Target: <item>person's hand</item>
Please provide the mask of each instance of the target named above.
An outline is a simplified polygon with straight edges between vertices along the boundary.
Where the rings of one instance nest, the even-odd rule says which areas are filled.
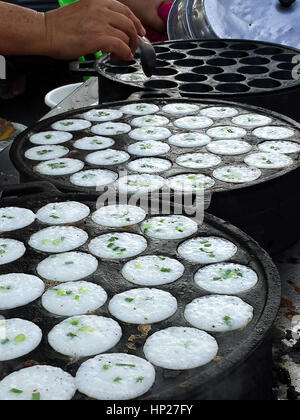
[[[123,4],[129,7],[134,14],[140,19],[142,23],[152,29],[161,33],[164,33],[166,29],[166,26],[163,20],[158,15],[157,11],[159,7],[164,0],[118,0]]]
[[[135,52],[138,46],[138,34],[144,36],[146,32],[139,20],[128,7],[115,0],[79,0],[79,1],[49,12],[45,13],[46,31],[48,55],[55,58],[71,59],[101,50],[112,54],[112,58],[119,58],[128,61],[132,60]]]

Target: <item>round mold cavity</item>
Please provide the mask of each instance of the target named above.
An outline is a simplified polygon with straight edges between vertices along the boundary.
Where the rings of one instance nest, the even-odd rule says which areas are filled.
[[[267,79],[255,79],[249,82],[249,86],[257,88],[266,89],[270,89],[277,88],[281,86],[281,83],[278,81],[273,79],[269,79],[269,78]]]
[[[159,67],[166,67],[170,65],[171,64],[167,61],[159,60],[156,61],[156,66]]]
[[[295,68],[295,64],[293,63],[288,63],[284,62],[279,64],[278,65],[277,67],[282,70],[286,70],[291,71]]]
[[[154,46],[154,47],[156,54],[159,54],[166,53],[170,52],[170,49],[166,47],[156,46]]]
[[[242,58],[249,57],[249,54],[247,52],[241,51],[227,51],[220,54],[220,57],[229,58]]]
[[[145,83],[145,87],[156,89],[168,89],[175,88],[179,85],[178,84],[172,81],[166,80],[161,80],[157,79],[159,80],[151,80]]]
[[[201,47],[209,49],[217,49],[226,48],[227,46],[228,45],[224,42],[218,41],[211,41],[209,42],[205,42],[201,43]]]
[[[261,65],[265,65],[271,62],[270,61],[270,60],[264,57],[249,57],[247,58],[241,59],[240,61],[242,64],[258,66]]]
[[[217,90],[226,93],[245,93],[249,91],[250,89],[247,85],[238,83],[227,83],[225,84],[220,84],[217,86],[216,87]]]
[[[215,56],[215,52],[214,50],[204,49],[194,49],[196,50],[191,50],[186,53],[191,56],[200,57]]]
[[[203,75],[199,75],[194,73],[180,73],[174,78],[177,80],[182,82],[191,83],[202,82],[207,80],[207,77]]]
[[[197,48],[197,44],[192,43],[188,42],[184,43],[174,43],[169,45],[170,47],[171,48],[179,50],[186,50],[190,49]]]
[[[195,67],[200,66],[204,64],[203,60],[195,59],[182,59],[184,60],[179,60],[174,62],[174,65],[182,67]]]
[[[131,74],[136,72],[137,70],[136,68],[126,67],[110,67],[112,68],[107,68],[107,73],[116,74]]]
[[[240,73],[253,75],[258,74],[265,74],[269,72],[269,70],[267,67],[259,66],[243,66],[238,69],[239,74]]]
[[[257,48],[257,44],[253,43],[242,42],[242,43],[233,44],[228,48],[235,50],[245,51],[249,51],[253,50]]]
[[[223,73],[225,74],[221,74],[214,77],[215,80],[222,82],[230,83],[241,82],[246,80],[246,77],[241,74],[233,73]]]
[[[193,71],[194,72],[197,74],[207,75],[212,74],[220,74],[224,72],[225,71],[221,68],[213,66],[204,65],[204,66],[194,68]]]
[[[294,54],[283,53],[283,54],[276,55],[272,57],[273,60],[278,61],[289,63],[292,63],[293,58],[297,56]]]
[[[180,86],[180,90],[184,92],[195,93],[207,93],[213,91],[213,87],[207,84],[195,83],[191,83],[189,84],[184,84]]]
[[[220,58],[217,58],[206,61],[208,62],[206,63],[213,66],[227,67],[225,66],[232,66],[236,64],[236,61],[232,59]]]
[[[112,66],[121,67],[127,67],[133,65],[137,64],[136,63],[136,61],[134,60],[128,62],[128,61],[119,60],[114,63],[109,64]]]
[[[275,47],[263,47],[265,48],[260,48],[255,51],[255,53],[261,55],[265,55],[269,56],[278,55],[282,53],[283,51],[282,49]]]
[[[172,76],[177,74],[178,73],[177,70],[176,70],[172,68],[168,68],[164,67],[164,68],[157,67],[153,72],[153,75],[158,76]]]
[[[160,54],[156,57],[161,60],[166,60],[171,61],[180,60],[186,58],[186,55],[182,53],[174,52],[167,52],[169,53]]]
[[[270,74],[270,77],[272,77],[278,80],[294,80],[293,77],[293,76],[291,71],[277,71]]]

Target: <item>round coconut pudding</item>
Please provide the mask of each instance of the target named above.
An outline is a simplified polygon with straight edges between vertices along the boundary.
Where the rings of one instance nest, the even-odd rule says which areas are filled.
[[[136,398],[146,393],[152,386],[155,380],[155,369],[150,363],[143,359],[132,355],[126,354],[115,353],[111,354],[106,354],[98,356],[83,363],[79,369],[76,376],[76,384],[80,392],[91,398],[99,400],[128,400]]]
[[[84,166],[84,163],[77,159],[63,158],[61,159],[56,159],[43,162],[34,167],[34,170],[42,175],[53,176],[61,176],[75,173],[82,170]]]
[[[145,251],[147,247],[147,243],[146,239],[141,236],[136,234],[126,233],[115,233],[107,234],[97,237],[90,242],[89,247],[90,252],[96,256],[105,259],[125,259],[136,256],[140,254]]]
[[[92,153],[86,156],[86,162],[93,165],[98,165],[105,166],[122,164],[130,159],[130,155],[127,153],[123,151],[111,149],[107,149],[105,150]]]
[[[98,224],[103,226],[110,227],[118,227],[131,226],[141,222],[145,219],[146,213],[143,209],[136,206],[124,205],[114,205],[110,206],[103,207],[96,211],[92,216],[93,221]]]
[[[248,153],[252,148],[252,146],[248,143],[244,141],[238,140],[217,140],[219,141],[214,141],[210,143],[206,146],[206,148],[209,152],[220,155],[238,155]]]
[[[193,132],[191,133],[183,133],[174,135],[168,139],[170,144],[179,147],[187,148],[196,147],[201,147],[206,145],[212,140],[207,135],[199,133]]]
[[[300,152],[300,144],[296,143],[297,142],[285,141],[266,141],[258,145],[258,149],[263,152],[272,153],[281,153],[285,154],[298,153]]]
[[[130,154],[143,157],[158,156],[167,154],[170,150],[170,146],[168,144],[158,141],[144,141],[142,142],[138,142],[128,146],[128,151]]]
[[[65,147],[56,145],[51,145],[53,146],[46,146],[48,147],[40,146],[34,147],[29,149],[25,152],[25,156],[27,159],[41,161],[49,160],[58,159],[68,154],[69,153],[69,149]]]
[[[159,322],[171,317],[177,310],[177,300],[168,292],[156,289],[142,288],[137,289],[132,289],[114,296],[109,303],[109,312],[116,318],[126,323],[135,324],[150,324]]]
[[[67,252],[78,248],[84,244],[88,239],[88,234],[81,229],[75,227],[69,226],[52,226],[44,229],[36,233],[31,236],[28,243],[31,247],[35,249],[43,252],[54,253],[58,253]]]
[[[193,114],[199,111],[199,106],[194,104],[182,103],[172,103],[174,104],[169,104],[163,107],[162,110],[164,112],[171,115],[176,116],[186,115]]]
[[[172,167],[172,163],[169,160],[156,158],[141,158],[143,159],[139,159],[131,161],[128,165],[128,169],[131,171],[143,173],[157,173],[164,172],[168,170]]]
[[[253,133],[256,137],[268,140],[281,140],[286,139],[291,137],[295,134],[294,130],[291,129],[286,127],[274,126],[266,126],[268,127],[263,127],[255,129]]]
[[[118,175],[114,172],[109,170],[95,169],[89,169],[91,170],[82,171],[75,174],[70,177],[70,182],[74,185],[82,187],[102,187],[111,184],[118,179]]]
[[[116,120],[122,118],[123,114],[120,110],[108,109],[93,109],[83,114],[83,118],[89,121],[96,122],[106,122]]]
[[[0,361],[6,361],[16,359],[29,353],[35,349],[40,343],[42,339],[42,332],[38,326],[31,322],[25,320],[14,318],[15,319],[0,320]]]
[[[64,143],[71,140],[74,136],[70,133],[62,131],[45,131],[47,132],[42,132],[32,135],[29,139],[31,143],[39,145],[55,145],[59,144]]]
[[[159,127],[163,126],[168,125],[170,121],[165,117],[158,115],[146,115],[144,116],[138,117],[132,120],[131,123],[134,127]]]
[[[293,160],[289,157],[283,154],[274,152],[275,153],[266,153],[262,152],[260,153],[252,154],[247,156],[244,160],[246,164],[259,168],[266,169],[283,169],[288,167],[293,164]]]
[[[218,262],[225,261],[231,258],[235,255],[237,251],[237,247],[231,242],[225,239],[216,237],[197,237],[186,241],[179,246],[178,251],[179,255],[186,260],[193,263],[206,264]]]
[[[138,116],[153,114],[159,111],[159,107],[153,104],[141,103],[137,103],[135,104],[130,104],[122,107],[121,110],[124,114]]]
[[[184,266],[179,261],[163,256],[153,256],[143,256],[131,261],[127,262],[122,269],[122,274],[125,279],[132,283],[143,286],[157,286],[171,283],[181,278],[185,270]]]
[[[197,169],[210,168],[219,165],[221,162],[221,158],[212,154],[206,153],[191,153],[183,155],[179,156],[176,160],[176,163],[181,166],[193,169]]]
[[[245,266],[232,263],[221,263],[204,267],[197,272],[195,276],[195,283],[201,288],[211,293],[224,294],[230,294],[232,295],[246,292],[253,288],[258,283],[258,277],[255,271]]]
[[[214,295],[210,296],[205,296],[194,300],[189,304],[186,307],[184,315],[188,323],[195,327],[208,332],[226,332],[245,328],[253,318],[253,308],[238,297],[230,296],[225,296]]]
[[[145,355],[148,360],[155,365],[166,369],[177,370],[193,369],[210,363],[216,356],[218,352],[218,345],[215,339],[205,332],[194,328],[182,327],[171,327],[157,332],[150,336],[145,343],[144,350]]]
[[[122,336],[122,330],[117,322],[109,318],[93,315],[83,315],[76,318],[68,318],[54,327],[50,332],[48,336],[48,340],[51,347],[57,352],[67,356],[78,358],[92,356],[107,351],[116,345],[120,340]]]
[[[26,249],[23,243],[12,239],[0,239],[0,265],[2,265],[10,263],[17,260],[22,257],[25,253]]]
[[[165,184],[165,179],[157,175],[144,174],[142,175],[133,175],[125,176],[119,179],[115,184],[115,186],[120,193],[137,194],[144,194],[150,192],[156,191],[162,188]]]
[[[245,136],[246,136],[247,132],[245,129],[237,127],[231,126],[218,126],[220,127],[215,127],[210,129],[207,131],[207,135],[216,139],[224,140],[227,139],[234,139],[241,138]]]
[[[251,182],[257,179],[261,176],[261,172],[258,168],[243,166],[242,165],[238,166],[229,165],[217,169],[213,172],[213,176],[217,179],[224,182],[235,183],[237,184],[242,183]]]
[[[174,125],[179,128],[190,130],[195,130],[207,128],[213,125],[213,120],[207,117],[201,116],[188,116],[179,119],[174,122]]]
[[[97,135],[104,136],[114,136],[123,134],[127,134],[131,130],[131,126],[127,124],[122,123],[106,122],[101,124],[96,125],[91,128],[91,132]]]
[[[0,208],[0,232],[8,232],[17,230],[22,229],[30,225],[34,222],[36,217],[34,213],[30,210],[24,208],[10,207],[6,207],[4,208]]]
[[[56,282],[77,281],[88,277],[96,271],[98,267],[98,262],[96,258],[89,254],[78,252],[70,252],[68,253],[58,254],[52,255],[38,264],[37,269],[38,274],[43,278],[50,281]]]
[[[67,131],[78,131],[87,129],[91,127],[91,122],[81,119],[68,119],[60,121],[59,121],[51,125],[52,129],[56,130]]]
[[[81,150],[102,150],[110,147],[114,145],[116,143],[113,139],[105,137],[98,136],[95,136],[91,137],[84,137],[74,142],[74,147]]]
[[[235,116],[238,114],[238,110],[234,108],[228,107],[208,107],[210,108],[201,109],[200,114],[207,117],[216,119],[225,118],[230,118]]]
[[[43,293],[45,288],[44,284],[39,278],[35,276],[18,273],[0,275],[0,310],[7,310],[12,309],[26,305],[34,301],[40,297]]]
[[[144,234],[152,238],[159,239],[169,240],[186,238],[197,232],[198,228],[198,224],[192,220],[184,216],[180,216],[174,215],[175,216],[159,217],[154,217],[147,220],[142,224],[142,230]]]
[[[107,299],[107,295],[103,288],[93,283],[83,281],[79,282],[68,282],[49,289],[47,291],[42,298],[42,304],[45,309],[51,313],[61,316],[69,316],[80,315],[97,310],[99,308],[104,305]]]
[[[215,181],[211,178],[202,174],[196,174],[192,173],[190,174],[182,174],[172,177],[168,178],[168,184],[171,189],[176,191],[189,192],[194,192],[199,191],[204,189],[208,189],[214,187]]]
[[[272,119],[268,117],[258,114],[244,114],[236,117],[232,119],[232,123],[247,128],[252,128],[264,126],[272,123]]]
[[[129,135],[130,138],[134,140],[141,141],[156,141],[163,140],[168,138],[172,135],[171,134],[170,130],[164,127],[140,127],[142,128],[137,128],[131,131]]]
[[[42,366],[38,365],[19,370],[9,375],[0,382],[0,399],[5,401],[9,400],[22,401],[29,401],[36,400],[47,401],[62,401],[71,400],[75,394],[76,390],[75,380],[71,375],[56,367],[48,366]]]
[[[48,224],[55,225],[62,224],[75,223],[86,218],[90,213],[89,207],[79,202],[70,201],[68,202],[54,203],[50,203],[40,209],[37,213],[37,219],[42,222]]]

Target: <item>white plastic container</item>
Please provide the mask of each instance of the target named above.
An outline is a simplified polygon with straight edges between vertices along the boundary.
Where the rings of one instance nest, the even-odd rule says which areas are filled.
[[[78,89],[84,83],[78,83],[74,84],[71,84],[62,86],[51,91],[45,96],[45,103],[48,107],[53,108],[54,108],[65,99]]]

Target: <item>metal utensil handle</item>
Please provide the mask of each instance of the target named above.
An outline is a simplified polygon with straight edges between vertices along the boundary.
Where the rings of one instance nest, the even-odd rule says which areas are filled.
[[[0,192],[0,199],[3,198],[12,197],[16,196],[21,197],[27,195],[42,193],[56,193],[56,194],[60,193],[58,189],[50,182],[42,181],[40,182],[31,182],[24,184],[14,184],[4,187]]]

